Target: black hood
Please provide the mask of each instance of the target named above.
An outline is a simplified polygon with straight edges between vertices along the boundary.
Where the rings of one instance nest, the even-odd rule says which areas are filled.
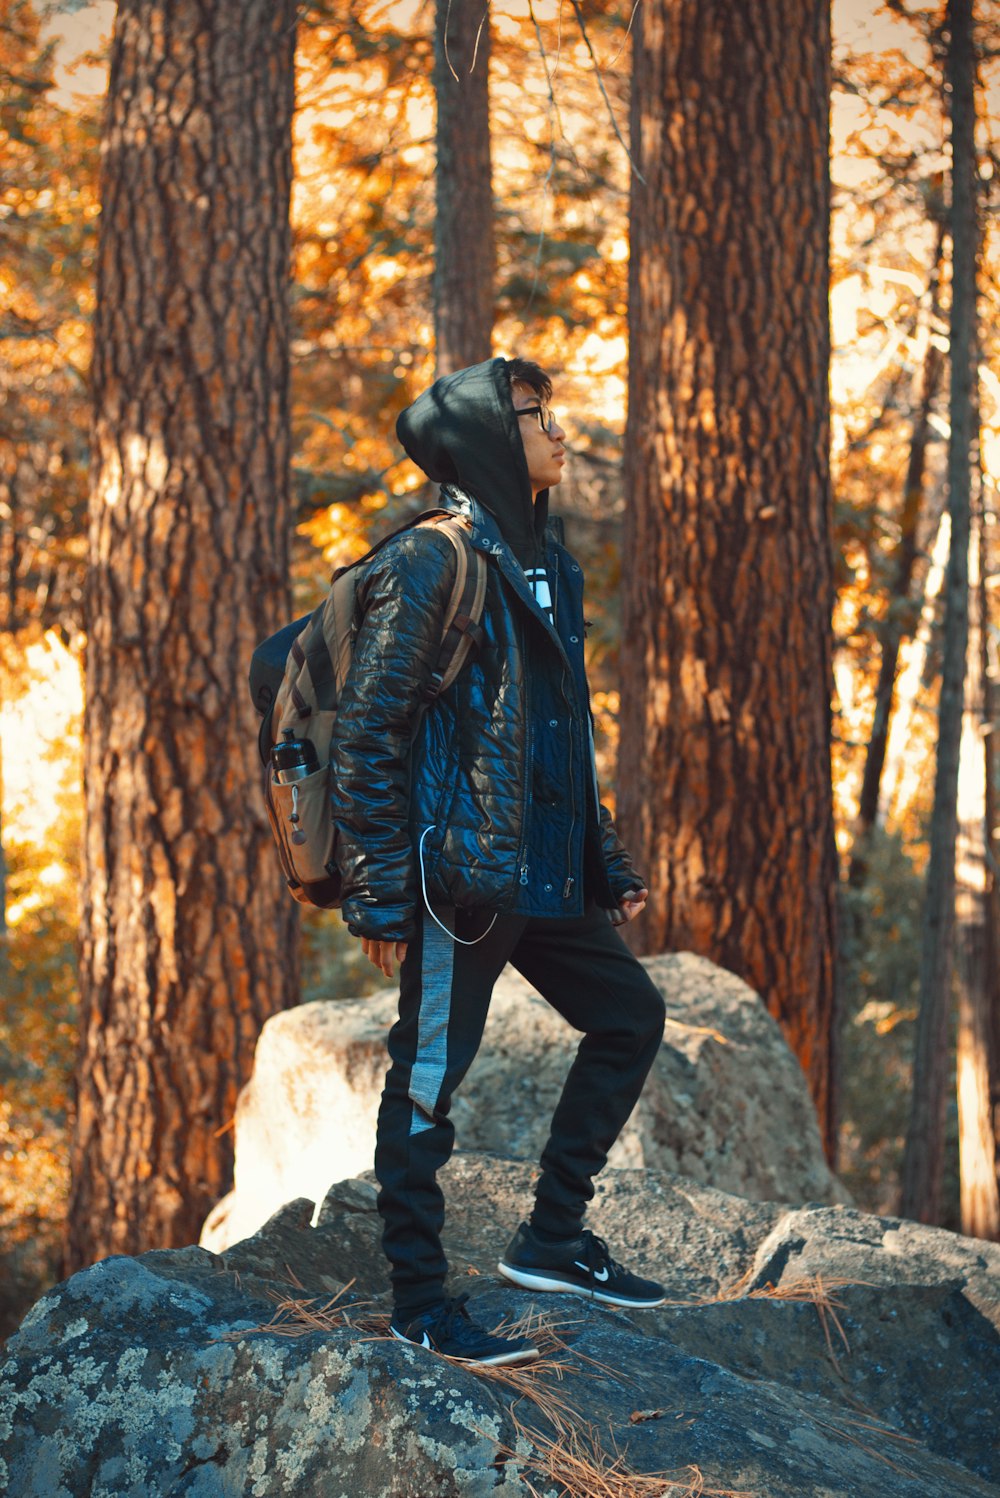
[[[397,418],[396,432],[406,452],[433,482],[456,485],[473,496],[494,516],[507,543],[523,566],[528,566],[538,557],[548,511],[548,490],[542,491],[533,502],[525,455],[512,397],[507,360],[496,358],[441,377]]]

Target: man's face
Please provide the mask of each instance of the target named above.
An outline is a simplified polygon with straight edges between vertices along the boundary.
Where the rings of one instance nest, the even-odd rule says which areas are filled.
[[[552,416],[547,431],[542,429],[541,423],[549,414],[541,397],[529,386],[515,382],[512,393],[526,459],[533,496],[561,482],[565,460],[565,433]],[[539,407],[543,408],[541,419],[538,413]]]

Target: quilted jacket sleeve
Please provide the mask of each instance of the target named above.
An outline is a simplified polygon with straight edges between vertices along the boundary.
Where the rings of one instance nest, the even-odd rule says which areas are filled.
[[[417,890],[414,856],[408,827],[410,748],[419,722],[424,692],[439,654],[443,620],[455,578],[454,551],[448,539],[426,530],[406,533],[376,556],[358,590],[363,615],[350,671],[342,693],[331,744],[333,816],[338,836],[337,859],[344,881],[342,914],[352,934],[382,940],[409,940],[415,929]]]
[[[630,891],[644,888],[644,882],[634,869],[630,855],[618,836],[609,810],[602,804],[600,808],[600,821],[601,839],[609,880],[614,897],[619,901]]]

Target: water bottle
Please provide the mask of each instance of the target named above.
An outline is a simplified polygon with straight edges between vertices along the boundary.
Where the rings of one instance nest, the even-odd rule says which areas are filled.
[[[298,783],[320,767],[315,747],[309,739],[296,739],[294,729],[285,729],[283,735],[283,741],[273,746],[271,752],[271,760],[275,783],[279,785],[291,785],[291,802],[288,820],[291,828],[290,839],[293,844],[301,846],[309,840],[307,834],[300,824]]]
[[[296,739],[294,729],[284,729],[283,741],[273,746],[271,752],[271,757],[275,781],[279,784],[289,784],[304,778],[319,768],[318,756],[314,745],[309,739]]]

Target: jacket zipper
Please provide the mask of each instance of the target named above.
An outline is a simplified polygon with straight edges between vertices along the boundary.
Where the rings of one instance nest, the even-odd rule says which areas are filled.
[[[525,835],[527,824],[528,783],[531,767],[531,714],[530,689],[527,672],[525,676],[525,749],[522,779],[521,824],[522,832],[517,858],[517,883],[523,887],[528,885],[528,866],[524,861],[525,851]],[[526,660],[524,649],[524,626],[522,621],[518,621],[522,661]]]
[[[576,804],[574,778],[570,773],[570,795],[571,819],[567,839],[567,877],[563,889],[562,898],[567,899],[571,896],[573,887],[575,882],[570,872],[572,868],[573,835],[575,830],[576,812]],[[567,709],[567,720],[571,736],[573,729],[573,718],[572,705],[566,689],[566,673],[564,668],[561,675],[561,689]]]
[[[563,900],[570,898],[575,881],[569,872],[572,867],[572,847],[576,816],[575,792],[572,774],[570,778],[571,818],[567,839],[567,876],[562,889]],[[559,596],[559,581],[560,569],[557,561],[551,576],[552,622],[553,629],[558,638]],[[566,688],[566,671],[564,665],[561,669],[561,690],[567,709],[567,723],[572,733],[573,714],[570,701]]]
[[[529,689],[526,678],[525,697],[527,710],[526,715],[525,752],[521,807],[522,827],[522,841],[518,850],[516,878],[518,884],[523,887],[529,884],[529,866],[522,862],[525,851],[523,831],[526,825],[526,812],[531,761],[531,703],[529,699]],[[572,868],[572,842],[576,819],[576,807],[575,790],[571,779],[571,819],[567,843],[567,869]],[[552,592],[553,608],[552,630],[564,662],[567,658],[555,625],[559,566],[554,569],[555,586]],[[567,708],[569,725],[573,722],[572,707],[566,688],[566,669],[564,664],[561,668],[561,689]],[[576,880],[568,873],[562,892],[562,899],[569,899]],[[519,622],[523,658],[524,624]]]

